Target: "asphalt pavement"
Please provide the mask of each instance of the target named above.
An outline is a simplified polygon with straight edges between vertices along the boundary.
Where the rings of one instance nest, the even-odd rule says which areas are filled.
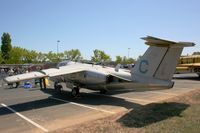
[[[10,133],[41,132],[50,132],[59,129],[72,126],[78,124],[85,122],[107,117],[124,111],[131,110],[140,106],[144,106],[151,103],[155,103],[170,98],[175,97],[196,89],[200,89],[200,80],[197,75],[191,74],[183,74],[177,75],[177,73],[174,77],[175,84],[172,89],[153,91],[140,92],[128,91],[120,91],[110,92],[105,95],[100,94],[96,92],[85,89],[81,89],[81,96],[77,98],[72,98],[70,95],[70,90],[66,88],[64,90],[61,94],[56,92],[50,87],[46,90],[41,90],[38,88],[33,88],[27,89],[22,87],[18,88],[11,89],[5,86],[1,80],[0,87],[0,132]]]

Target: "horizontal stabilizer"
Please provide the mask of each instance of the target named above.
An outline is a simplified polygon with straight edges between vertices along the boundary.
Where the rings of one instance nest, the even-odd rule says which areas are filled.
[[[152,46],[163,47],[187,47],[194,46],[195,44],[191,42],[178,42],[170,41],[162,39],[156,38],[157,37],[148,36],[146,37],[140,38],[146,41],[145,44]]]
[[[162,83],[166,84],[169,88],[173,86],[173,82],[171,81],[181,54],[184,47],[194,46],[195,44],[191,42],[180,42],[170,41],[153,37],[149,36],[148,36],[141,39],[145,40],[145,44],[149,45],[149,47],[142,57],[137,62],[131,72],[132,76],[132,80],[137,82],[144,83],[150,83],[148,84],[157,83]]]

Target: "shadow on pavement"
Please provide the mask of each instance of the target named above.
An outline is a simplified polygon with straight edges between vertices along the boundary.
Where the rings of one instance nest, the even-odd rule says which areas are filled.
[[[200,77],[196,74],[195,76],[195,74],[191,75],[187,74],[177,74],[173,76],[173,79],[180,80],[186,79],[189,80],[200,81]]]
[[[18,112],[20,112],[32,110],[37,109],[54,106],[62,104],[71,104],[68,102],[73,102],[86,105],[88,106],[99,105],[106,105],[123,107],[131,110],[133,110],[121,117],[118,121],[119,122],[126,126],[131,127],[141,127],[157,122],[176,116],[181,117],[181,112],[185,110],[189,105],[181,103],[172,103],[174,102],[166,103],[153,103],[146,105],[141,105],[137,103],[127,101],[124,99],[114,97],[110,97],[98,95],[94,95],[89,93],[81,93],[81,97],[75,98],[70,97],[70,92],[66,91],[64,91],[61,93],[56,93],[55,90],[51,89],[47,89],[45,90],[41,90],[45,93],[50,94],[49,98],[42,99],[13,105],[8,106]],[[14,113],[8,110],[8,109],[4,107],[0,107],[0,116],[3,115],[11,114]],[[66,102],[62,101],[58,101],[53,99],[51,99],[51,97],[60,98],[58,99],[66,100]]]
[[[133,127],[138,128],[150,125],[151,124],[164,120],[173,117],[181,117],[181,113],[187,108],[189,107],[189,105],[181,103],[171,102],[167,103],[153,103],[143,106],[131,111],[123,116],[119,119],[117,120],[123,125],[129,127]]]

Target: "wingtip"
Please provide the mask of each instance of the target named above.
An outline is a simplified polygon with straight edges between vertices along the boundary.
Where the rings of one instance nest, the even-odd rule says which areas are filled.
[[[161,38],[159,38],[147,35],[146,37],[142,37],[139,39],[146,40],[151,39],[155,39],[156,40]]]

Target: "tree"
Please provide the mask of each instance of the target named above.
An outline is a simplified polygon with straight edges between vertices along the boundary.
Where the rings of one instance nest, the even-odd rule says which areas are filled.
[[[93,52],[94,56],[90,57],[93,59],[91,60],[95,62],[106,61],[110,61],[111,59],[109,55],[105,54],[105,52],[97,49],[96,48]]]
[[[65,59],[64,57],[64,53],[58,53],[57,56],[59,62]]]
[[[122,64],[128,64],[127,61],[127,57],[125,55],[122,60]]]
[[[37,62],[37,57],[38,53],[36,51],[32,50],[31,51],[26,49],[23,49],[23,56],[22,54],[24,63],[33,63]]]
[[[38,63],[37,56],[38,58],[38,53],[36,51],[32,50],[31,51],[20,47],[13,47],[10,53],[10,57],[9,59],[5,61],[5,63],[12,64],[16,64],[31,63]]]
[[[115,64],[116,63],[117,64],[121,64],[122,62],[122,57],[120,56],[116,56]]]
[[[135,59],[131,58],[127,58],[125,55],[124,57],[120,57],[121,59],[121,64],[132,64],[136,62]],[[116,56],[116,58],[117,58],[117,57]],[[118,56],[118,58],[119,58],[119,57]]]
[[[5,62],[3,60],[1,50],[0,52],[0,63],[1,63]]]
[[[5,63],[10,64],[20,64],[24,63],[23,60],[24,56],[23,58],[24,53],[24,49],[19,47],[13,47],[10,53],[10,58],[9,59],[5,61]]]
[[[47,57],[45,53],[42,53],[40,52],[38,53],[36,58],[37,62],[42,63],[47,61]]]
[[[64,55],[66,59],[68,59],[72,61],[77,61],[81,59],[82,59],[80,51],[77,49],[73,49],[69,51],[64,51]]]
[[[38,62],[37,58],[38,54],[35,50],[31,50],[30,52],[29,50],[30,57],[28,58],[31,58],[31,63],[38,63]]]
[[[2,43],[1,48],[2,56],[4,60],[8,60],[10,57],[10,53],[12,49],[11,40],[9,33],[3,33],[3,34],[1,38]]]
[[[51,51],[47,53],[46,56],[48,61],[51,62],[59,62],[58,54],[54,53]]]
[[[136,60],[132,58],[128,58],[127,60],[127,64],[133,64],[137,61]]]

